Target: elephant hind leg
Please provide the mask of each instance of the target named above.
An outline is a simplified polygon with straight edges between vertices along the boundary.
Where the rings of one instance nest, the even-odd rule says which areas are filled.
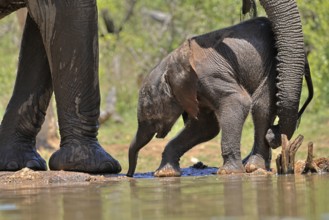
[[[201,109],[197,119],[190,119],[190,118],[186,121],[185,126],[181,132],[173,139],[168,143],[162,155],[162,160],[159,168],[155,171],[154,176],[159,177],[166,177],[181,176],[179,161],[180,157],[189,150],[196,145],[209,140],[213,138],[218,134],[220,129],[214,112],[207,109]]]
[[[245,170],[241,160],[241,152],[240,148],[241,144],[241,138],[243,125],[250,110],[251,104],[251,99],[248,93],[244,91],[238,90],[236,92],[229,95],[230,96],[223,97],[219,100],[221,105],[217,115],[218,119],[219,117],[220,126],[222,130],[222,137],[221,141],[222,155],[224,161],[223,166],[218,169],[217,174],[245,173]]]
[[[253,148],[250,154],[244,160],[245,167],[247,172],[252,172],[260,168],[268,170],[270,169],[271,155],[271,150],[265,138],[267,131],[272,124],[275,118],[275,103],[270,101],[274,100],[274,94],[270,94],[267,92],[273,90],[264,90],[261,94],[259,98],[254,103],[252,110],[252,114],[254,126],[254,141]]]

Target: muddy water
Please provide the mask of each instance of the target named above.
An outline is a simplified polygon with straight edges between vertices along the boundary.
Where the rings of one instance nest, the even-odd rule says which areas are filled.
[[[125,178],[104,183],[95,183],[68,185],[53,184],[46,186],[19,186],[11,185],[0,190],[0,219],[80,219],[89,219],[93,220],[102,219],[206,219],[216,220],[221,219],[329,219],[329,175],[291,176],[218,176],[213,176],[149,179],[139,178],[131,179]]]

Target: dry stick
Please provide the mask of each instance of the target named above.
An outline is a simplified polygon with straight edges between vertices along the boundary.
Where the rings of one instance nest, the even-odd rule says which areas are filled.
[[[289,143],[289,141],[286,135],[282,134],[281,136],[282,142],[282,150],[281,154],[277,157],[276,161],[277,169],[278,174],[294,174],[295,155],[302,143],[304,138],[301,134],[291,143]]]
[[[288,168],[288,163],[287,165],[288,160],[287,158],[289,146],[289,141],[286,135],[284,134],[281,135],[282,145],[282,150],[281,155],[282,153],[281,160],[282,174],[287,174]]]
[[[288,170],[288,174],[294,174],[295,157],[295,155],[297,151],[301,145],[303,141],[304,137],[301,135],[299,135],[294,141],[294,142],[290,144],[289,151],[289,157]]]
[[[307,159],[305,163],[305,167],[302,173],[303,174],[305,174],[309,172],[313,173],[317,173],[319,172],[319,168],[318,167],[313,160],[313,142],[309,142],[308,147],[308,152]]]
[[[282,174],[283,173],[281,159],[282,161],[282,156],[283,155],[279,154],[276,159],[277,172],[278,174]]]

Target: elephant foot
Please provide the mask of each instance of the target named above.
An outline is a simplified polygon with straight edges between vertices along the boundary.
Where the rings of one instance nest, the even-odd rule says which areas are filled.
[[[265,161],[260,155],[251,155],[248,159],[246,163],[245,164],[245,168],[247,173],[251,173],[255,171],[260,168],[266,170]]]
[[[25,143],[15,143],[15,145],[14,146],[6,147],[0,147],[0,171],[16,171],[26,167],[31,169],[34,170],[47,170],[47,166],[45,161],[37,152],[35,148]]]
[[[121,166],[117,160],[116,160],[101,147],[97,141],[82,142],[75,140],[71,141],[61,145],[60,149],[55,152],[51,157],[49,161],[49,168],[52,170],[59,170],[72,171],[92,173],[109,173],[116,174],[121,171]]]
[[[154,176],[157,177],[179,177],[181,176],[181,172],[179,166],[179,165],[174,166],[169,163],[164,164],[166,165],[161,166],[154,172]]]
[[[217,174],[221,175],[232,174],[236,174],[245,173],[245,169],[241,161],[242,160],[235,160],[233,161],[229,161],[225,162],[223,166],[218,169]]]

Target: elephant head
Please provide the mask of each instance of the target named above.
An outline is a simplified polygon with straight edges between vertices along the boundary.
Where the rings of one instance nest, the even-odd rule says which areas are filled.
[[[189,117],[196,118],[198,114],[197,87],[197,83],[198,77],[190,63],[190,58],[191,60],[189,41],[186,41],[182,46],[172,52],[157,65],[144,80],[139,93],[138,112],[138,129],[136,135],[129,148],[129,170],[126,176],[132,176],[135,170],[139,150],[147,144],[152,139],[155,134],[157,138],[164,138],[168,133],[178,118],[183,114],[187,113]]]
[[[267,139],[272,147],[278,147],[281,143],[281,134],[286,134],[289,140],[296,129],[299,117],[298,111],[302,86],[302,80],[306,67],[305,60],[304,43],[301,20],[295,0],[260,0],[261,4],[264,8],[268,17],[271,22],[273,31],[275,36],[277,52],[277,70],[278,74],[277,79],[277,114],[279,118],[278,126],[272,126],[268,132]],[[243,0],[243,12],[245,13],[255,4],[254,0]]]

